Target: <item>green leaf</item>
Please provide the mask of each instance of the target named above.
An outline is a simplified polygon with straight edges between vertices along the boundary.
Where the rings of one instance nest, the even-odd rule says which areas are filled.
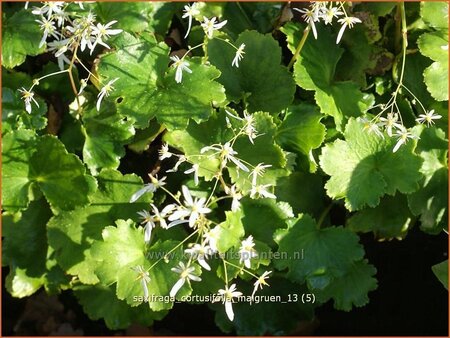
[[[429,26],[434,28],[448,30],[448,3],[443,1],[430,2],[424,1],[420,3],[420,11],[422,19],[426,22]]]
[[[265,243],[273,247],[276,245],[273,239],[273,235],[276,230],[286,226],[286,218],[294,216],[291,214],[286,212],[281,203],[277,203],[272,199],[258,199],[254,200],[247,198],[243,198],[241,201],[241,209],[243,214],[242,221],[243,226],[247,235],[252,235],[254,239]]]
[[[10,273],[6,276],[5,285],[7,290],[13,297],[22,298],[32,295],[44,285],[44,277],[28,277],[24,269],[15,268],[9,272]]]
[[[336,67],[336,78],[343,80],[348,80],[353,81],[359,84],[361,88],[367,88],[367,75],[383,75],[387,71],[391,69],[394,61],[394,55],[384,48],[374,43],[382,37],[378,25],[378,18],[372,14],[366,13],[360,13],[363,24],[357,25],[351,29],[345,31],[340,46],[346,48]],[[389,3],[391,10],[396,4]]]
[[[173,308],[173,302],[167,299],[173,286],[179,280],[179,275],[171,270],[173,268],[184,258],[183,249],[179,241],[169,240],[165,241],[159,241],[149,249],[146,255],[147,261],[149,265],[154,265],[149,274],[151,281],[148,286],[149,293],[150,297],[149,302],[150,309],[154,311],[159,311]],[[192,288],[189,283],[185,283],[176,296],[179,300],[179,297],[188,295],[192,292]],[[200,269],[196,268],[196,275],[199,275]],[[152,300],[152,295],[156,297]],[[163,258],[166,256],[167,260]]]
[[[53,258],[53,250],[48,247],[46,233],[46,224],[52,214],[48,204],[44,198],[38,200],[31,202],[29,208],[21,213],[12,215],[7,213],[3,215],[3,242],[2,253],[4,258],[3,263],[9,266],[10,272],[6,280],[6,286],[9,292],[15,297],[21,298],[32,294],[43,286],[49,294],[60,292],[61,288],[68,288],[69,280],[58,266]]]
[[[242,239],[245,233],[241,218],[242,218],[242,212],[240,211],[233,212],[229,211],[225,212],[226,217],[225,221],[219,224],[213,229],[211,230],[217,237],[217,248],[220,253],[224,253],[233,247],[239,248]]]
[[[320,157],[320,167],[331,177],[326,184],[327,195],[335,199],[345,198],[345,207],[351,211],[362,209],[366,205],[373,207],[378,205],[381,197],[386,194],[394,195],[396,191],[404,193],[411,193],[417,190],[419,181],[422,176],[419,170],[422,163],[421,158],[413,153],[415,142],[411,141],[401,147],[396,153],[392,153],[396,140],[389,137],[382,138],[372,133],[365,132],[363,123],[354,119],[350,119],[346,127],[344,134],[346,140],[337,140],[333,143],[325,146]]]
[[[30,114],[25,111],[25,105],[18,90],[14,90],[9,88],[3,87],[2,90],[2,133],[13,130],[23,129],[40,130],[46,127],[47,123],[46,112],[47,114],[47,106],[44,100],[37,97],[35,98],[39,104],[39,108],[33,104],[33,108]]]
[[[123,32],[116,41],[117,50],[102,57],[99,66],[99,73],[108,80],[120,78],[114,85],[115,89],[110,95],[111,99],[115,99],[119,114],[135,120],[135,127],[143,128],[147,127],[151,118],[156,117],[159,123],[164,124],[169,129],[184,129],[191,118],[198,122],[206,120],[212,112],[212,105],[222,104],[225,99],[224,90],[220,84],[214,81],[221,74],[216,68],[202,64],[196,58],[188,60],[192,74],[185,72],[182,83],[175,83],[174,68],[168,69],[169,59],[167,46],[162,43],[157,43],[154,37],[144,34],[137,38]]]
[[[103,23],[107,23],[117,19],[118,21],[113,27],[115,29],[119,28],[129,32],[134,32],[138,33],[146,30],[149,26],[149,15],[153,10],[153,4],[149,2],[131,2],[127,3],[111,2],[97,2],[95,10],[100,20],[99,21]]]
[[[149,127],[145,129],[141,129],[137,130],[135,136],[131,142],[128,146],[128,148],[137,153],[141,153],[148,149],[150,145],[164,130],[162,126],[155,121],[151,122]]]
[[[299,321],[305,320],[310,321],[313,316],[313,305],[309,304],[303,304],[301,301],[302,294],[308,292],[304,286],[300,286],[280,277],[271,275],[267,282],[271,285],[266,286],[255,294],[255,298],[251,305],[249,302],[237,302],[233,304],[233,308],[235,315],[233,322],[231,323],[226,315],[223,303],[213,304],[209,306],[216,311],[215,322],[224,332],[230,332],[234,325],[237,335],[247,336],[280,335],[288,335],[292,333]],[[238,290],[244,293],[245,296],[249,296],[252,292],[253,285],[241,283],[238,286]],[[266,301],[270,299],[277,301]]]
[[[268,165],[272,167],[266,168],[262,177],[258,177],[257,182],[258,185],[275,185],[278,178],[288,175],[289,171],[287,167],[287,162],[286,155],[279,146],[275,143],[276,127],[272,117],[267,113],[258,112],[253,114],[254,122],[254,126],[258,135],[252,144],[246,136],[237,138],[233,148],[239,153],[238,157],[244,161],[244,163],[249,164],[249,170],[261,163]],[[237,167],[232,167],[229,171],[232,181],[245,193],[250,192],[252,184],[251,177],[247,173],[238,172]]]
[[[154,320],[160,320],[168,313],[164,311],[154,312],[150,310],[144,305],[136,307],[130,307],[126,302],[116,298],[115,286],[104,286],[100,284],[94,286],[80,285],[74,287],[74,293],[84,310],[91,320],[103,319],[110,330],[115,330],[128,328],[131,324],[136,323],[146,326],[151,326]]]
[[[355,6],[358,11],[367,11],[372,13],[377,16],[385,16],[391,13],[394,8],[397,5],[393,2],[362,2]]]
[[[3,264],[20,269],[23,275],[32,278],[40,278],[45,274],[46,270],[47,249],[46,224],[52,214],[45,199],[41,199],[31,203],[27,210],[24,211],[19,219],[10,214],[3,215],[2,220],[2,226],[3,244],[2,248]]]
[[[373,277],[376,273],[376,269],[365,260],[361,260],[352,264],[348,271],[342,276],[334,280],[323,290],[317,292],[317,297],[320,302],[325,302],[332,297],[334,301],[334,308],[338,310],[351,311],[353,306],[360,307],[364,306],[369,302],[368,293],[376,289],[377,287],[377,280]]]
[[[116,169],[119,165],[121,157],[125,155],[125,150],[123,145],[127,143],[135,133],[132,122],[125,119],[113,110],[102,107],[100,113],[94,108],[83,112],[82,118],[83,122],[84,133],[86,137],[83,149],[83,160],[94,174],[101,168],[109,168]]]
[[[165,135],[165,140],[171,145],[182,150],[185,154],[189,161],[200,166],[199,175],[203,177],[207,180],[211,180],[216,173],[220,171],[220,164],[219,159],[215,156],[210,156],[213,152],[206,152],[203,156],[199,156],[202,148],[208,146],[215,144],[224,144],[230,141],[234,136],[232,129],[227,127],[226,114],[222,109],[218,114],[211,117],[207,122],[200,124],[191,122],[186,130],[176,130]],[[285,155],[279,146],[274,143],[274,139],[276,127],[271,116],[266,113],[259,112],[252,115],[257,134],[262,134],[255,138],[253,145],[247,136],[242,135],[236,139],[233,148],[239,154],[235,155],[250,168],[262,162],[273,166],[266,169],[263,177],[258,180],[258,184],[276,184],[276,179],[287,174],[286,165],[287,165]],[[246,192],[250,191],[251,185],[251,177],[246,173],[238,175],[238,170],[234,164],[226,164],[233,182],[236,183],[237,187]],[[230,121],[236,129],[240,129],[244,126],[244,122],[239,121],[229,116]]]
[[[2,137],[2,209],[14,211],[27,208],[29,201],[34,199],[34,195],[31,182],[28,176],[30,159],[36,144],[36,140],[34,132],[27,130],[19,130],[8,133]]]
[[[90,251],[94,260],[99,261],[95,269],[96,274],[103,285],[110,285],[117,282],[117,289],[116,294],[118,299],[125,300],[129,305],[136,306],[142,302],[135,300],[133,296],[143,296],[143,290],[140,281],[136,279],[137,273],[132,270],[138,266],[142,266],[145,270],[149,268],[148,263],[145,258],[145,244],[143,234],[143,228],[135,228],[134,224],[131,220],[125,221],[119,219],[116,223],[117,227],[113,226],[109,226],[103,229],[102,234],[103,241],[95,241]]]
[[[77,206],[86,205],[89,201],[89,196],[95,191],[95,179],[91,176],[87,175],[83,164],[76,155],[68,153],[62,143],[56,138],[52,136],[44,136],[40,138],[36,148],[36,152],[31,156],[28,176],[30,181],[35,182],[39,187],[49,202],[51,206],[59,209],[66,210],[74,209]]]
[[[429,128],[421,127],[415,127],[422,129],[418,143],[417,151],[424,161],[420,170],[423,174],[425,178],[420,182],[421,188],[408,196],[408,204],[413,214],[420,217],[421,225],[421,229],[427,232],[434,234],[438,233],[447,226],[447,217],[448,197],[447,190],[442,187],[448,187],[448,141],[443,130],[433,127]]]
[[[312,149],[319,148],[325,138],[326,128],[320,121],[323,117],[313,105],[306,105],[292,106],[289,108],[283,121],[278,127],[275,140],[286,150],[300,152],[306,155],[308,155]]]
[[[38,47],[42,37],[42,33],[40,30],[39,24],[35,22],[36,17],[29,11],[23,9],[13,14],[10,18],[3,16],[2,25],[2,53],[1,62],[4,67],[11,69],[23,63],[28,55],[35,56],[45,51],[45,43],[42,47]]]
[[[353,117],[361,116],[363,112],[373,104],[374,99],[371,95],[362,93],[359,89],[356,83],[348,81],[341,82],[335,81],[336,66],[343,53],[343,49],[336,45],[334,38],[326,29],[318,29],[319,39],[308,38],[302,49],[301,53],[294,65],[294,75],[296,83],[304,89],[315,91],[315,99],[323,114],[333,116],[338,130],[342,130],[348,118]],[[288,28],[283,30],[287,37],[288,44],[296,47],[301,35],[289,25]]]
[[[358,243],[359,237],[343,227],[332,227],[319,229],[313,219],[309,215],[303,214],[288,224],[288,228],[279,230],[275,233],[274,238],[279,245],[278,249],[281,259],[274,262],[277,269],[282,270],[288,268],[286,276],[291,280],[300,283],[307,282],[308,287],[316,289],[323,289],[332,283],[334,278],[341,277],[349,270],[353,263],[363,258],[364,254],[363,247]]]
[[[295,86],[291,75],[285,67],[281,65],[281,49],[276,41],[269,35],[263,35],[255,31],[243,31],[235,42],[236,47],[245,44],[245,54],[240,62],[238,68],[231,65],[236,52],[234,48],[223,41],[217,39],[209,40],[207,48],[209,61],[218,68],[222,74],[219,79],[226,89],[227,98],[236,103],[243,99],[249,112],[263,111],[273,113],[278,113],[292,102],[295,90]]]
[[[435,62],[424,71],[424,79],[428,90],[435,99],[439,101],[444,101],[448,100],[448,82],[442,75],[448,72],[448,46],[448,34],[447,31],[426,33],[420,36],[417,43],[422,54],[430,58]]]
[[[352,231],[365,233],[369,232],[373,232],[375,237],[382,240],[387,239],[398,238],[400,239],[405,237],[411,225],[412,216],[409,210],[406,195],[396,194],[396,196],[386,196],[382,198],[380,204],[374,208],[366,208],[358,212],[348,219],[348,226]]]
[[[325,193],[323,180],[321,176],[308,173],[295,172],[287,177],[280,178],[277,182],[275,193],[278,200],[288,202],[293,209],[294,214],[303,213],[307,213],[313,215],[318,219],[324,208]]]
[[[142,185],[142,181],[137,175],[123,175],[118,171],[107,169],[101,172],[97,178],[98,182],[98,190],[91,198],[91,204],[85,207],[79,207],[69,212],[62,212],[51,219],[48,224],[48,236],[49,244],[56,252],[56,259],[61,267],[69,274],[76,275],[83,284],[94,284],[99,281],[94,271],[96,263],[93,259],[89,250],[94,240],[100,240],[103,228],[114,223],[119,218],[129,218],[137,220],[137,212],[147,208],[152,194],[145,194],[137,203],[128,203],[131,197]]]
[[[448,260],[446,260],[444,261],[433,266],[432,265],[432,270],[433,272],[446,289],[448,290]]]

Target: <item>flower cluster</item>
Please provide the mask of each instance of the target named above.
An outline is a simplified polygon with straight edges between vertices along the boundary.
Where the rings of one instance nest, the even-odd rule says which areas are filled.
[[[308,23],[312,31],[315,38],[317,39],[317,31],[315,23],[322,21],[326,24],[332,24],[334,18],[340,18],[336,21],[341,25],[336,41],[336,45],[339,43],[347,27],[352,28],[355,23],[361,23],[360,19],[356,17],[348,16],[344,6],[344,2],[336,2],[336,5],[332,2],[322,1],[313,1],[308,8],[301,9],[295,8],[292,9],[302,14],[303,19]]]
[[[393,153],[397,152],[400,147],[408,142],[409,139],[416,139],[419,137],[412,133],[410,129],[406,128],[403,123],[400,112],[396,102],[396,96],[398,91],[395,91],[393,95],[387,104],[382,104],[372,107],[371,109],[378,108],[382,111],[372,118],[364,117],[359,120],[364,124],[364,128],[367,132],[372,133],[382,138],[384,138],[385,133],[389,137],[395,137],[397,141],[393,149]],[[427,111],[421,102],[415,97],[411,91],[407,89],[404,85],[400,84],[399,88],[403,87],[409,93],[414,96],[413,103],[419,102],[420,109],[425,113],[419,114],[415,121],[420,124],[425,124],[429,127],[434,124],[434,121],[443,117],[435,113],[434,109]],[[386,117],[383,117],[384,113],[386,113]]]
[[[39,107],[38,103],[34,98],[33,88],[44,78],[64,73],[68,74],[70,78],[72,86],[75,90],[76,86],[71,72],[72,68],[76,62],[88,72],[88,77],[81,80],[79,88],[75,93],[77,97],[83,92],[91,76],[95,78],[100,85],[103,82],[93,74],[88,69],[77,56],[78,51],[84,52],[87,48],[92,53],[98,45],[110,49],[110,46],[105,42],[112,36],[121,33],[122,29],[113,29],[112,26],[118,22],[115,20],[105,24],[98,23],[94,14],[90,11],[86,14],[80,14],[69,10],[70,2],[53,1],[49,2],[43,2],[40,7],[34,6],[30,12],[39,18],[35,20],[39,25],[43,35],[38,46],[47,46],[47,52],[51,52],[57,60],[60,71],[46,75],[35,81],[30,89],[21,88],[20,92],[25,103],[26,112],[31,113],[31,102],[33,102]],[[111,79],[106,85],[103,85],[99,93],[96,108],[100,111],[100,105],[104,97],[107,97],[115,88],[111,85],[119,79]],[[84,9],[83,2],[77,2],[81,9]],[[29,4],[27,2],[24,8],[28,8]]]
[[[216,17],[208,18],[204,16],[200,22],[200,25],[203,29],[208,40],[211,39],[216,38],[226,43],[236,50],[235,56],[231,63],[232,66],[239,67],[239,63],[243,58],[244,54],[245,44],[241,44],[238,48],[229,41],[215,36],[215,32],[218,31],[227,24],[227,20],[219,22]],[[175,69],[175,80],[178,84],[182,82],[183,72],[192,73],[189,62],[185,60],[186,56],[193,50],[203,46],[206,42],[189,49],[181,58],[175,54],[169,58],[174,62],[170,65]],[[188,27],[184,38],[187,38],[190,32],[193,22],[200,14],[198,7],[198,3],[194,3],[191,5],[185,5],[184,8],[182,18],[188,18]]]
[[[155,204],[150,204],[151,210],[143,210],[138,213],[142,220],[141,224],[144,226],[144,239],[147,244],[151,245],[152,230],[157,226],[164,230],[168,230],[175,226],[185,226],[191,233],[174,250],[179,246],[183,245],[186,256],[171,270],[178,275],[178,279],[171,289],[169,297],[175,297],[184,286],[194,282],[201,282],[202,270],[207,271],[212,270],[210,261],[218,254],[223,263],[223,268],[225,280],[225,288],[218,290],[218,295],[223,301],[227,315],[230,320],[235,319],[232,305],[236,298],[242,294],[228,276],[227,270],[231,267],[249,275],[256,279],[252,296],[264,286],[268,286],[266,280],[272,271],[266,271],[259,275],[254,274],[251,270],[258,267],[258,253],[255,247],[256,244],[252,235],[240,239],[240,243],[235,248],[239,258],[238,265],[225,259],[220,250],[220,244],[223,234],[220,226],[214,220],[213,214],[218,201],[225,199],[231,199],[231,212],[238,212],[240,208],[240,199],[247,194],[251,198],[277,198],[270,190],[271,185],[261,184],[260,180],[271,165],[260,163],[255,166],[240,158],[239,153],[234,147],[236,140],[240,138],[252,146],[259,135],[254,117],[250,114],[243,112],[243,118],[226,110],[224,121],[234,136],[225,142],[203,147],[196,156],[188,156],[172,152],[167,144],[163,144],[159,152],[159,159],[163,161],[169,159],[177,161],[167,172],[176,172],[183,165],[188,167],[183,172],[187,175],[194,174],[194,183],[198,186],[202,159],[214,159],[217,165],[216,181],[209,197],[197,197],[194,191],[182,184],[181,191],[174,194],[166,188],[166,177],[160,178],[150,175],[150,182],[144,186],[132,195],[130,202],[135,202],[146,193],[153,193],[160,189],[173,199],[173,203],[168,203],[160,211]],[[235,170],[239,175],[243,175],[252,188],[244,193],[236,184],[227,183],[225,179],[224,170]],[[222,187],[221,191],[224,195],[216,198],[218,187]]]

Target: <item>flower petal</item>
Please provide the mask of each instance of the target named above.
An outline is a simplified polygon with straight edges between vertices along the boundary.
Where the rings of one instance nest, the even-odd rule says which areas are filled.
[[[170,292],[170,297],[175,297],[175,296],[184,284],[186,279],[182,278],[178,280],[172,288]]]

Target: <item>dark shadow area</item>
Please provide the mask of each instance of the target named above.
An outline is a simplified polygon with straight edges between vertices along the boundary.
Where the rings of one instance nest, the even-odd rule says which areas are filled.
[[[447,259],[448,252],[447,235],[443,233],[437,236],[431,236],[423,233],[417,226],[410,230],[404,241],[376,242],[371,234],[361,235],[361,243],[364,245],[369,262],[377,268],[378,289],[369,294],[370,302],[367,306],[349,312],[335,311],[331,301],[316,310],[316,315],[320,321],[320,325],[315,334],[324,336],[331,335],[360,335],[365,336],[369,335],[448,336],[448,293],[431,271],[431,266]]]

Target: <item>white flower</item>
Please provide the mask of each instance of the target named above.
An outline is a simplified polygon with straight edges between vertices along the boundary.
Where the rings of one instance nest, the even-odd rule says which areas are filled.
[[[226,114],[231,117],[240,121],[244,122],[244,127],[243,125],[242,131],[249,137],[249,141],[253,144],[254,144],[254,139],[260,135],[257,135],[257,131],[254,125],[255,123],[253,115],[249,114],[245,111],[244,112],[244,118],[241,118],[233,114],[226,110],[225,109]],[[226,117],[227,123],[228,125],[232,125],[229,121],[228,117]]]
[[[408,139],[417,139],[417,136],[414,135],[404,127],[402,126],[403,127],[399,129],[396,134],[398,136],[398,140],[394,148],[393,149],[394,154],[402,145],[407,143]]]
[[[251,198],[255,198],[256,196],[261,197],[276,199],[276,196],[268,191],[266,189],[272,185],[268,184],[266,185],[257,185],[252,187],[251,190],[250,196]]]
[[[402,124],[397,123],[398,119],[398,114],[396,113],[388,113],[386,118],[382,117],[380,117],[380,120],[382,124],[386,129],[387,133],[390,137],[393,135],[393,128],[399,129],[402,128]]]
[[[69,64],[70,64],[69,58],[63,53],[68,50],[67,49],[67,44],[69,41],[69,39],[64,39],[62,40],[56,40],[47,43],[47,51],[52,52],[54,52],[55,56],[57,59],[58,65],[60,70],[64,70],[64,63]]]
[[[117,22],[117,20],[114,20],[104,25],[97,22],[97,26],[93,26],[92,29],[92,35],[95,36],[95,40],[93,45],[92,46],[91,50],[91,54],[97,44],[100,44],[104,46],[109,49],[111,48],[101,39],[105,38],[109,38],[111,34],[112,35],[116,35],[122,32],[122,29],[110,29],[111,26]]]
[[[185,171],[184,170],[184,174],[187,174],[194,173],[194,181],[196,187],[199,183],[199,178],[198,174],[199,166],[198,164],[193,164],[192,168]]]
[[[200,14],[200,12],[197,8],[197,3],[195,3],[190,6],[185,4],[184,9],[183,11],[184,13],[182,17],[183,18],[188,18],[188,28],[184,38],[187,38],[191,29],[193,17],[199,14]]]
[[[43,35],[41,40],[39,44],[39,48],[43,46],[44,45],[46,41],[48,36],[50,35],[57,39],[59,38],[56,28],[52,20],[48,20],[42,16],[42,20],[34,20],[40,24],[40,29],[43,30]]]
[[[325,9],[322,15],[323,20],[326,25],[329,24],[331,24],[334,17],[337,17],[345,13],[338,11],[340,10],[336,7],[332,7],[330,8]]]
[[[240,207],[240,199],[242,198],[242,194],[241,193],[237,191],[237,189],[236,185],[234,185],[229,188],[227,186],[225,192],[232,197],[232,201],[231,208],[232,211],[237,211]]]
[[[185,250],[186,253],[190,254],[193,258],[197,259],[198,263],[205,269],[209,271],[212,270],[206,261],[206,259],[211,252],[211,248],[207,245],[201,244],[196,243],[192,248],[188,249]]]
[[[211,212],[211,210],[205,206],[206,198],[197,198],[193,199],[189,190],[186,186],[182,185],[182,191],[184,199],[184,206],[178,208],[173,214],[168,217],[169,221],[173,221],[169,224],[169,228],[170,227],[181,223],[188,222],[184,220],[185,217],[189,217],[189,225],[191,228],[195,226],[196,221],[203,215]]]
[[[255,242],[254,244],[253,237],[250,235],[249,237],[241,242],[241,245],[239,251],[240,258],[239,262],[241,263],[243,262],[246,268],[250,269],[251,267],[251,259],[258,256],[257,255],[256,251],[254,248]]]
[[[271,165],[266,165],[263,163],[259,163],[254,167],[249,176],[249,177],[252,176],[252,186],[256,186],[257,177],[259,176],[262,177],[264,173],[266,168],[269,168],[273,166]]]
[[[141,216],[142,220],[141,224],[145,224],[144,239],[145,243],[150,243],[152,230],[156,227],[156,223],[159,222],[161,227],[165,229],[167,228],[167,225],[165,219],[166,214],[167,210],[165,207],[161,213],[154,204],[150,204],[153,210],[154,215],[151,215],[148,211],[144,210],[137,213]]]
[[[101,90],[98,95],[98,97],[96,107],[99,112],[100,108],[101,102],[105,96],[108,97],[110,93],[114,90],[114,87],[112,85],[120,78],[115,78],[107,83]]]
[[[179,166],[183,163],[187,161],[187,158],[183,155],[178,155],[178,158],[179,158],[175,165],[172,169],[167,170],[167,172],[177,172]],[[173,154],[176,156],[177,156],[177,155]]]
[[[242,43],[237,50],[234,58],[232,62],[232,66],[236,66],[238,69],[239,65],[239,61],[244,57],[242,56],[246,53],[244,51],[245,45],[246,44]]]
[[[164,143],[159,151],[159,160],[161,161],[165,159],[170,158],[173,154],[169,151],[169,147],[167,143]]]
[[[204,20],[202,24],[201,22],[201,27],[204,29],[205,33],[210,40],[213,36],[214,31],[220,29],[227,24],[227,20],[224,21],[219,23],[216,23],[216,17],[213,17],[213,18],[209,20],[208,18],[204,17]]]
[[[78,92],[78,96],[79,95],[83,92],[87,85],[88,78],[86,79],[81,79],[80,82],[80,88]]]
[[[164,177],[158,180],[157,176],[155,177],[151,175],[149,175],[151,182],[147,184],[145,184],[143,188],[139,189],[137,192],[132,195],[130,199],[130,203],[134,203],[137,200],[144,194],[148,192],[152,193],[158,189],[160,187],[165,185],[166,183],[165,184],[166,177]]]
[[[180,276],[179,280],[175,283],[170,292],[170,297],[174,297],[185,283],[186,281],[190,280],[197,281],[201,281],[201,278],[194,274],[195,268],[191,266],[191,268],[189,265],[185,265],[183,262],[179,262],[178,267],[172,268],[171,270],[176,273],[180,274]]]
[[[138,213],[142,219],[142,220],[141,224],[145,224],[144,233],[144,240],[147,244],[150,242],[152,229],[156,226],[155,221],[151,215],[147,210],[143,210],[139,212]]]
[[[218,292],[222,297],[224,297],[225,310],[227,315],[231,322],[232,321],[234,320],[234,314],[232,306],[233,300],[233,298],[242,296],[242,292],[236,291],[236,284],[232,284],[228,289],[228,286],[225,286],[225,289],[219,289]]]
[[[305,21],[310,25],[315,39],[317,39],[317,31],[314,22],[320,21],[319,20],[319,11],[315,10],[314,8],[310,9],[302,9],[294,8],[292,9],[303,14],[302,16]]]
[[[215,150],[217,155],[218,154],[219,154],[221,159],[221,168],[225,167],[228,161],[230,161],[234,163],[237,167],[246,172],[249,172],[249,170],[235,155],[239,154],[233,149],[229,141],[224,144],[225,145],[219,144],[205,147],[200,150],[201,155],[202,154],[210,150]]]
[[[38,103],[34,98],[34,92],[28,91],[23,87],[18,91],[22,94],[22,99],[24,100],[25,104],[25,108],[28,113],[31,114],[31,109],[32,111],[31,105],[31,101],[33,101],[39,109],[39,105]]]
[[[47,18],[50,19],[53,13],[59,14],[63,11],[61,7],[65,6],[64,5],[64,2],[60,1],[51,1],[47,2],[44,2],[44,4],[41,8],[36,7],[32,10],[32,14],[37,15],[42,15],[47,14]]]
[[[189,73],[192,73],[192,71],[189,67],[189,63],[188,62],[184,60],[184,58],[181,59],[176,55],[170,57],[170,59],[175,62],[172,65],[170,65],[176,69],[175,74],[175,80],[177,83],[181,83],[182,79],[183,71],[185,71]]]
[[[361,118],[360,117],[360,122],[364,124],[363,130],[367,130],[369,134],[370,133],[373,133],[382,138],[384,138],[384,136],[382,132],[379,127],[379,124],[376,123],[369,119],[365,117]]]
[[[147,299],[148,299],[148,288],[147,284],[150,283],[151,280],[149,276],[149,272],[145,270],[143,266],[140,265],[133,268],[131,269],[138,273],[136,280],[140,280],[144,293],[144,298]]]
[[[69,19],[69,17],[68,13],[62,11],[59,13],[55,13],[53,17],[57,22],[57,26],[59,27],[63,27],[64,24],[67,19]]]
[[[346,18],[339,19],[338,22],[342,24],[341,30],[340,28],[337,38],[336,43],[337,45],[340,41],[347,26],[350,28],[352,28],[355,23],[361,23],[361,20],[355,17],[344,17]]]
[[[269,286],[269,284],[265,281],[268,277],[269,279],[269,274],[273,271],[265,271],[257,280],[254,284],[254,288],[251,297],[253,298],[258,288],[262,289],[263,287],[263,285]]]
[[[217,252],[218,250],[217,246],[217,242],[219,238],[220,234],[220,228],[218,227],[216,227],[206,232],[203,236],[204,237],[206,242],[208,243],[210,248],[212,252]]]
[[[257,135],[257,131],[254,125],[255,123],[253,116],[254,115],[248,114],[246,113],[248,112],[244,112],[244,122],[245,120],[244,133],[249,137],[249,141],[253,144],[254,144],[254,140],[255,138],[263,134]]]
[[[429,110],[431,111],[424,113],[426,114],[420,114],[416,121],[422,124],[427,122],[427,126],[434,124],[434,121],[432,120],[436,120],[442,118],[442,117],[443,116],[434,114],[434,110]]]

